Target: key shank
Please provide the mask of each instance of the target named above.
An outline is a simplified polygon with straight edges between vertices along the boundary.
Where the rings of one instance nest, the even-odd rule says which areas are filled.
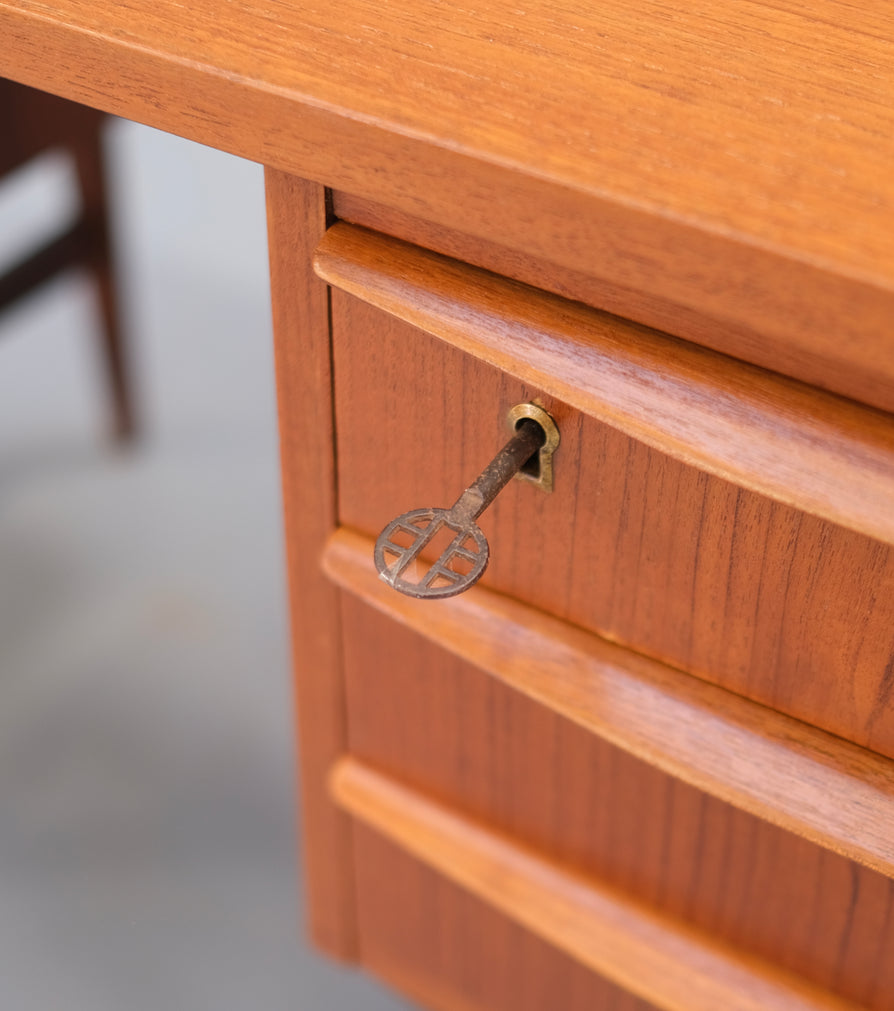
[[[545,433],[539,424],[525,418],[518,425],[516,433],[499,452],[474,482],[463,493],[450,510],[451,518],[461,523],[474,521],[485,511],[504,487],[540,448],[545,442]]]

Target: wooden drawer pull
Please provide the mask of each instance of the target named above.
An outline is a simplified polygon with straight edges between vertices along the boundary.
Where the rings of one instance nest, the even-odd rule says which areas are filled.
[[[593,880],[554,863],[509,838],[439,804],[352,758],[343,758],[333,767],[329,786],[338,805],[435,870],[588,967],[665,1011],[854,1011],[855,1006],[764,961],[744,953]]]
[[[370,539],[343,529],[331,536],[323,557],[324,571],[339,585],[402,624],[560,714],[663,771],[737,807],[894,878],[894,761],[754,702],[617,645],[480,586],[437,607],[396,594],[376,577]]]
[[[894,417],[668,336],[356,226],[338,223],[327,232],[316,250],[315,269],[324,280],[673,457],[802,510],[890,543],[894,543]]]

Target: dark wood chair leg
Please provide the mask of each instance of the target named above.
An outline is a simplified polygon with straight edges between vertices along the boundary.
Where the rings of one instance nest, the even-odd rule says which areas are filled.
[[[107,188],[102,147],[102,122],[97,120],[92,130],[86,132],[71,149],[75,161],[83,202],[83,219],[89,244],[88,264],[96,280],[102,317],[101,346],[111,403],[113,432],[116,439],[123,441],[131,439],[137,430],[133,393],[128,368],[127,352],[117,303],[107,199]]]

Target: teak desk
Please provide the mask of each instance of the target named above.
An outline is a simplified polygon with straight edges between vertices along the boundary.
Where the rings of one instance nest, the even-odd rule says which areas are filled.
[[[265,163],[312,932],[321,948],[361,963],[432,1008],[519,1011],[660,1008],[674,1011],[894,1008],[894,43],[894,16],[887,4],[816,0],[522,4],[493,0],[474,9],[433,2],[230,0],[0,0],[0,74]],[[374,577],[371,541],[390,518],[416,505],[449,505],[504,440],[507,407],[532,400],[549,410],[561,429],[552,495],[515,481],[484,518],[493,560],[480,586],[445,602],[411,601]]]

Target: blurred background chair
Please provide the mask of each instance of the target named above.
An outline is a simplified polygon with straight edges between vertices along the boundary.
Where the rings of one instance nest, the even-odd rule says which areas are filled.
[[[0,187],[4,176],[51,148],[66,150],[75,167],[80,194],[80,212],[74,221],[62,232],[0,274],[0,312],[59,273],[75,266],[87,269],[96,281],[101,315],[101,348],[109,396],[112,432],[117,439],[126,440],[135,433],[135,415],[131,388],[128,379],[126,353],[115,298],[114,266],[110,243],[108,199],[102,152],[102,131],[105,115],[94,110],[0,78]]]

